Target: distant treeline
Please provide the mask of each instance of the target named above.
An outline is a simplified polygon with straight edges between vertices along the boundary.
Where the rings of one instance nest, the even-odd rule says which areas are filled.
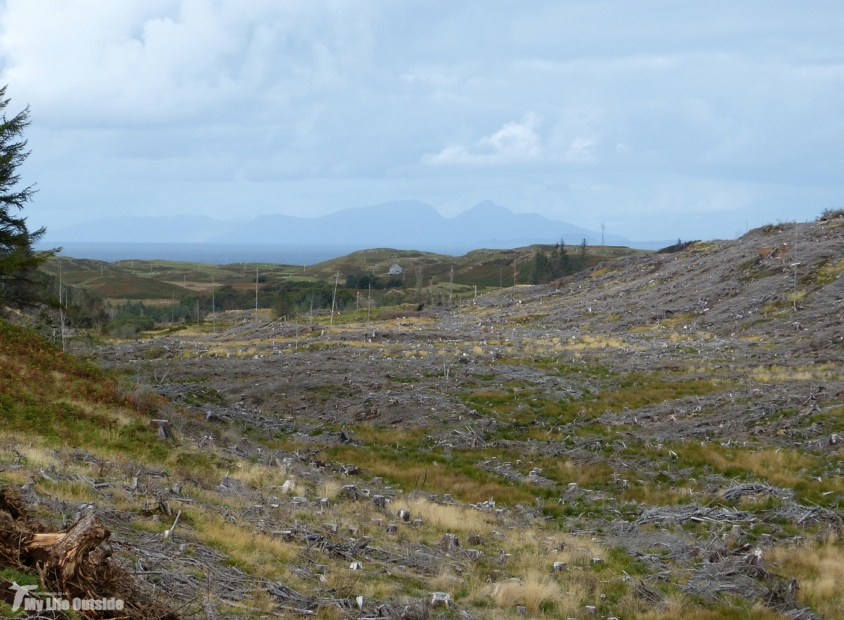
[[[586,268],[588,259],[588,246],[585,238],[578,246],[575,254],[570,256],[563,240],[556,244],[549,255],[540,249],[536,250],[530,266],[530,284],[543,284],[562,277],[573,274]]]
[[[358,290],[380,290],[403,287],[403,282],[401,277],[391,277],[387,279],[382,279],[372,274],[350,274],[346,276],[345,285],[347,289]]]
[[[270,282],[259,288],[257,298],[258,308],[271,308],[276,316],[290,316],[307,313],[314,310],[330,309],[334,292],[334,285],[323,282],[303,282],[286,280],[281,282]],[[223,286],[215,291],[213,297],[214,311],[221,311],[254,308],[256,304],[255,289],[235,288],[231,286]],[[346,290],[339,287],[336,292],[336,309],[345,309],[355,303],[355,296]],[[199,297],[201,306],[211,310],[212,296],[209,290]],[[193,304],[196,297],[192,297]]]

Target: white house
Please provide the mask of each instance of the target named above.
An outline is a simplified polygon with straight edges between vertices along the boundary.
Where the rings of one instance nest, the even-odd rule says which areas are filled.
[[[388,275],[393,276],[399,276],[403,274],[403,270],[401,266],[397,263],[394,263],[390,268],[388,272]]]

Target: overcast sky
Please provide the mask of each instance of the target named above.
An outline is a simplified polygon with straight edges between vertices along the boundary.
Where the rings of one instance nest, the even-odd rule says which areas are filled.
[[[27,133],[32,154],[21,172],[41,189],[27,212],[30,224],[57,228],[109,215],[205,214],[221,219],[246,218],[265,213],[311,216],[398,199],[419,199],[450,217],[487,198],[518,212],[535,212],[553,218],[638,239],[734,237],[749,227],[779,220],[812,220],[825,208],[844,208],[844,2],[581,0],[485,1],[153,0],[8,0],[0,4],[0,83],[8,84],[11,112],[30,104],[32,124]]]

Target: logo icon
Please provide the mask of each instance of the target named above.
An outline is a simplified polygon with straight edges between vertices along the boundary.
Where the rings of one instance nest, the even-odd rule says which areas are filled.
[[[86,599],[77,598],[69,599],[65,593],[38,592],[38,596],[34,592],[40,586],[34,585],[20,585],[14,582],[8,589],[15,592],[12,608],[13,613],[22,610],[28,612],[32,611],[40,613],[44,611],[67,611],[71,609],[78,611],[122,611],[124,607],[124,600],[112,598]]]
[[[27,599],[30,592],[38,589],[38,585],[20,585],[13,581],[13,585],[8,588],[15,592],[15,596],[12,607],[12,611],[15,612],[22,608],[25,596]]]

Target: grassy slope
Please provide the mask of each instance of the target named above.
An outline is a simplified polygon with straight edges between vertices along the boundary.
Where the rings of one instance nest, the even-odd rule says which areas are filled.
[[[4,433],[14,432],[38,436],[55,445],[96,445],[105,450],[158,459],[164,456],[163,451],[154,447],[153,440],[156,436],[148,424],[148,414],[156,409],[158,399],[151,395],[145,397],[121,393],[116,380],[89,363],[64,353],[33,333],[16,326],[0,321],[0,417]]]
[[[553,246],[535,246],[512,249],[479,249],[457,257],[425,252],[382,248],[359,251],[304,268],[300,266],[247,263],[220,265],[162,260],[126,260],[115,263],[65,257],[51,259],[42,269],[57,278],[60,273],[65,284],[87,288],[108,299],[126,300],[179,299],[211,284],[212,280],[218,285],[253,286],[256,268],[270,282],[283,278],[332,282],[335,274],[339,272],[342,286],[346,275],[372,273],[384,279],[391,265],[397,262],[405,269],[404,280],[408,290],[416,286],[416,268],[421,267],[424,284],[449,282],[452,266],[456,290],[470,288],[477,285],[480,291],[511,285],[513,281],[512,262],[527,264],[538,247],[549,253]],[[644,252],[627,248],[607,246],[589,248],[589,265],[608,258]],[[519,282],[524,284],[529,276],[523,268],[519,275]],[[578,248],[569,246],[569,253],[575,257]]]

